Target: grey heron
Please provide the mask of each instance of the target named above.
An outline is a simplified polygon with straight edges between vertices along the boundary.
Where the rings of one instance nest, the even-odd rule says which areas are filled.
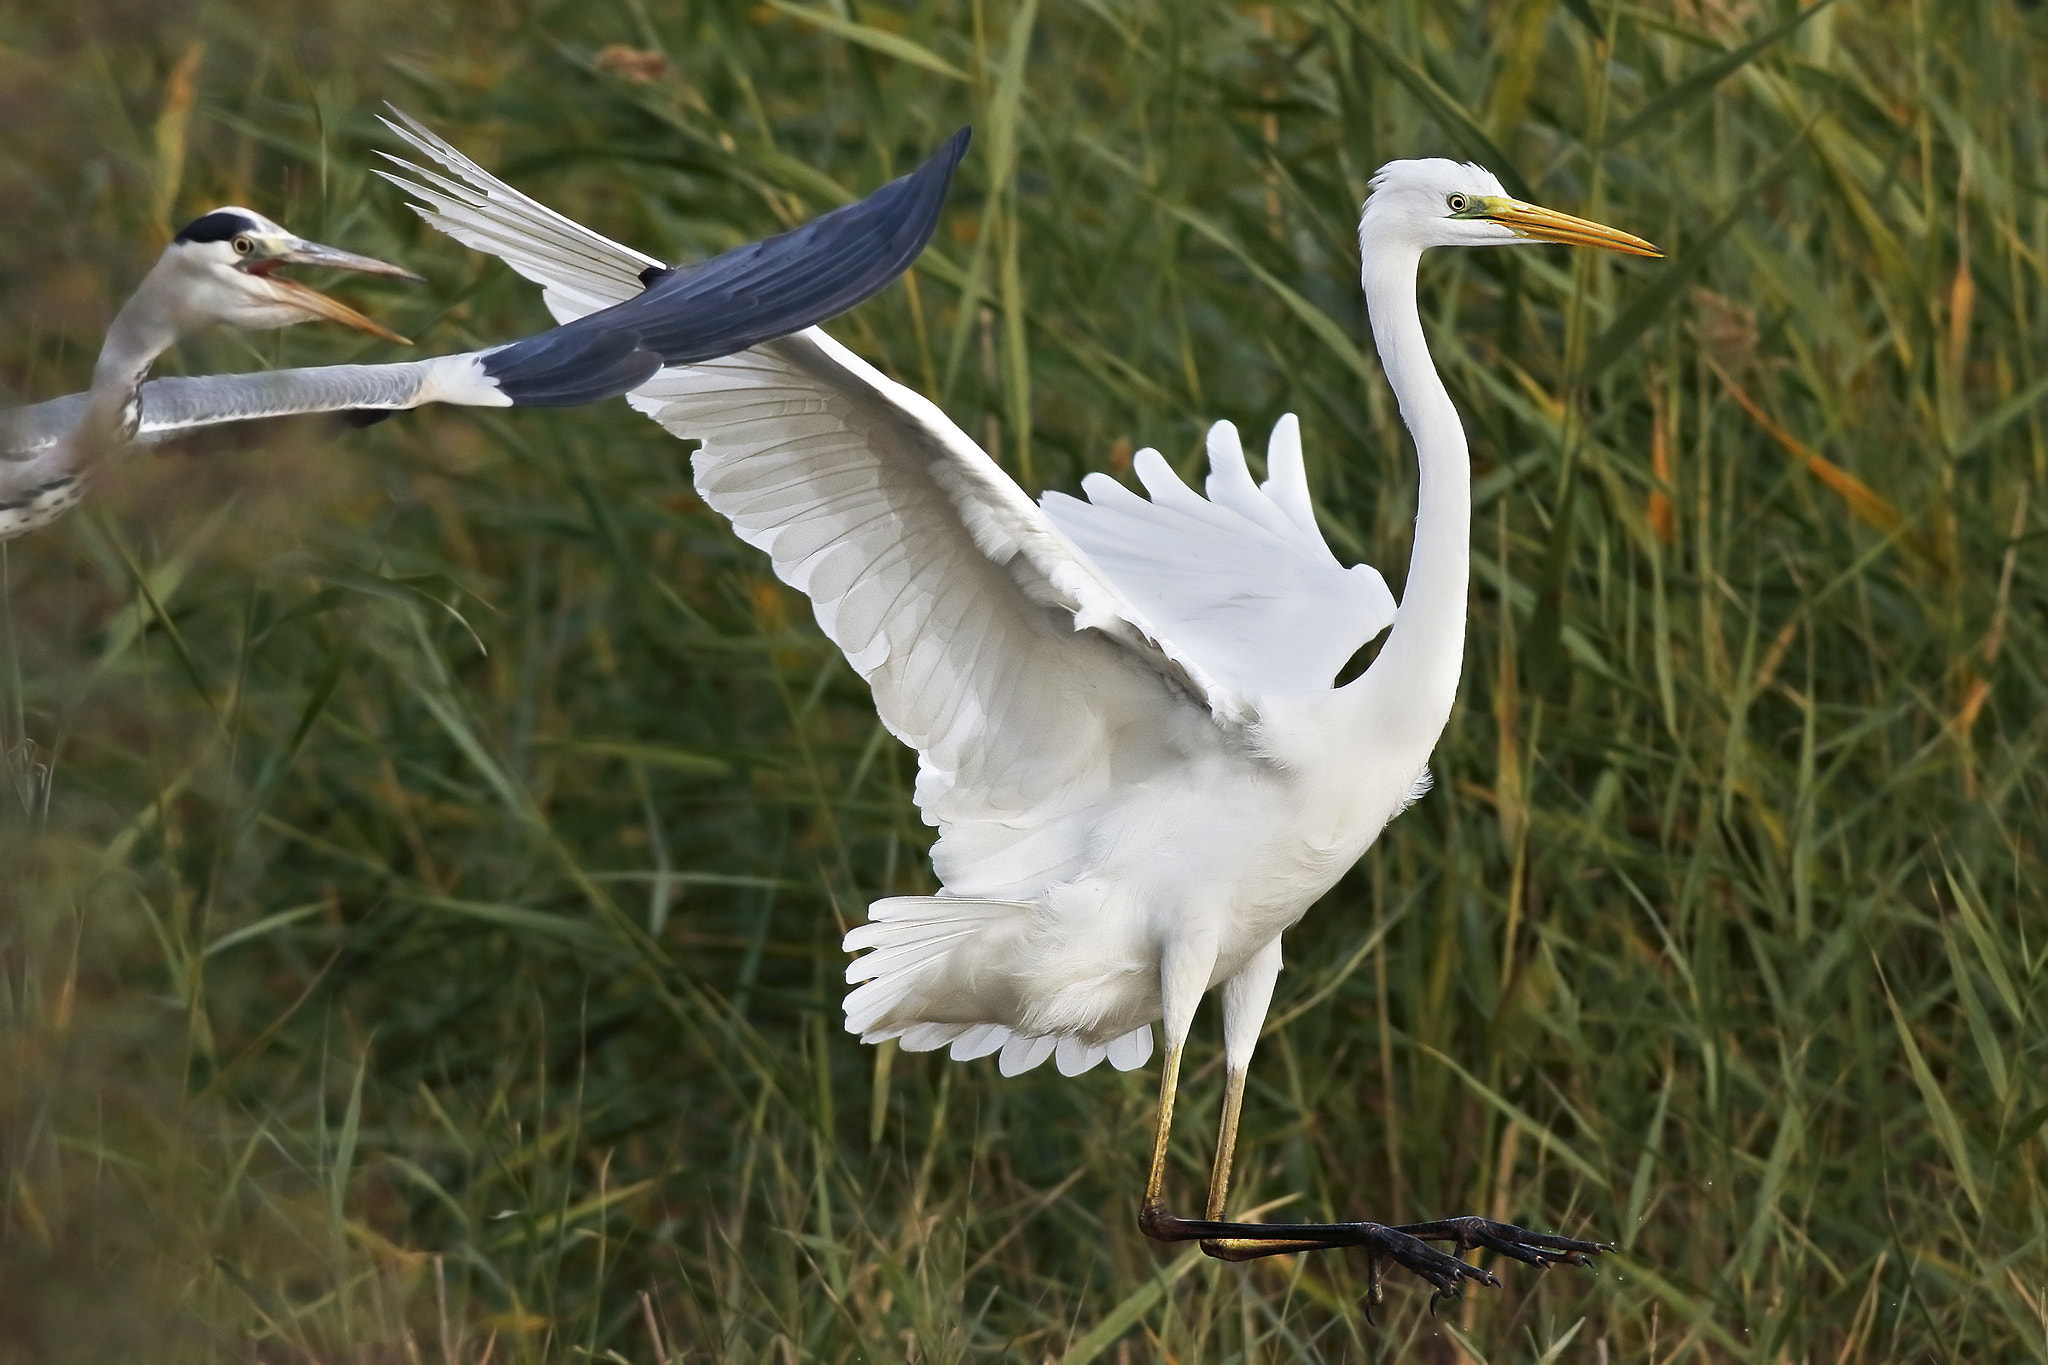
[[[1224,1220],[1245,1081],[1281,966],[1281,937],[1429,784],[1428,761],[1450,713],[1462,662],[1469,564],[1470,468],[1463,426],[1429,356],[1416,299],[1421,256],[1430,247],[1564,243],[1658,256],[1641,238],[1513,199],[1485,169],[1444,160],[1394,161],[1378,171],[1359,221],[1362,276],[1375,342],[1418,454],[1421,488],[1406,590],[1398,605],[1377,570],[1340,564],[1316,527],[1295,419],[1274,429],[1264,484],[1255,483],[1232,425],[1211,428],[1206,497],[1185,486],[1154,450],[1133,461],[1149,498],[1091,474],[1084,501],[1053,492],[1036,504],[930,400],[891,380],[815,328],[710,364],[664,370],[628,398],[673,434],[703,442],[692,458],[697,491],[813,603],[819,624],[871,687],[881,720],[920,757],[914,799],[939,834],[932,856],[939,894],[882,898],[848,935],[846,1026],[866,1041],[996,1060],[1006,1076],[1055,1059],[1062,1074],[1145,1063],[1162,1019],[1166,1049],[1141,1230],[1230,1260],[1352,1246],[1395,1264],[1452,1298],[1491,1273],[1426,1243],[1489,1250],[1532,1265],[1586,1264],[1606,1246],[1470,1216],[1395,1227],[1367,1222],[1268,1224]],[[558,318],[622,297],[648,259],[547,211],[417,128],[407,138],[464,183],[420,171],[411,185],[429,222],[541,284]],[[1221,993],[1226,1086],[1205,1218],[1179,1217],[1165,1203],[1165,1161],[1182,1051],[1200,997]],[[1383,631],[1391,632],[1363,676],[1337,687],[1344,661]]]
[[[391,335],[334,300],[238,264],[270,249],[254,227],[223,237],[226,210],[199,220],[203,236],[176,242],[116,319],[92,390],[0,414],[0,540],[44,524],[76,500],[97,451],[115,440],[148,443],[223,423],[327,412],[355,412],[370,420],[430,403],[491,407],[567,406],[597,401],[631,390],[663,367],[711,359],[814,324],[858,304],[901,275],[928,242],[971,133],[963,127],[914,172],[792,230],[688,266],[645,262],[608,306],[584,311],[575,321],[509,344],[415,361],[140,381],[150,361],[180,335],[213,320],[255,327],[293,307]],[[409,271],[289,239],[300,258],[404,275]]]
[[[314,266],[415,279],[414,273],[383,261],[302,239],[252,210],[230,206],[211,211],[182,227],[111,322],[94,367],[91,390],[66,404],[62,422],[49,428],[39,443],[12,440],[15,414],[0,415],[0,540],[50,521],[79,499],[91,474],[111,449],[132,439],[140,424],[139,390],[155,361],[181,338],[212,324],[264,330],[316,319],[335,321],[399,343],[405,340],[337,300],[275,272],[286,266]]]

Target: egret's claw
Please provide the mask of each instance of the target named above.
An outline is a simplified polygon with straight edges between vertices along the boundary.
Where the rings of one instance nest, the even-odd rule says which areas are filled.
[[[1464,1216],[1427,1223],[1402,1226],[1396,1230],[1424,1241],[1450,1241],[1460,1253],[1483,1248],[1541,1268],[1559,1264],[1590,1266],[1592,1257],[1613,1249],[1611,1245],[1536,1232],[1476,1216]]]
[[[1437,1251],[1401,1229],[1369,1224],[1358,1224],[1360,1230],[1370,1229],[1371,1233],[1359,1239],[1373,1248],[1376,1263],[1382,1256],[1430,1283],[1433,1289],[1432,1306],[1438,1298],[1459,1299],[1467,1281],[1498,1288],[1498,1280],[1491,1273],[1456,1256]]]
[[[1313,1224],[1266,1224],[1184,1219],[1170,1213],[1160,1202],[1142,1208],[1139,1224],[1148,1237],[1167,1242],[1199,1241],[1205,1253],[1223,1260],[1242,1261],[1306,1251],[1353,1247],[1367,1251],[1369,1282],[1366,1314],[1383,1301],[1385,1265],[1390,1262],[1422,1278],[1433,1290],[1429,1306],[1433,1316],[1439,1301],[1461,1299],[1467,1283],[1499,1288],[1500,1281],[1487,1269],[1427,1245],[1431,1241],[1450,1241],[1458,1254],[1482,1247],[1540,1267],[1556,1264],[1587,1264],[1589,1257],[1611,1249],[1604,1244],[1543,1234],[1473,1216],[1395,1227],[1368,1222]]]

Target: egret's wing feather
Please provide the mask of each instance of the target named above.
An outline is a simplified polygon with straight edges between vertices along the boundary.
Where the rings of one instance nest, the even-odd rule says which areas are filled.
[[[886,378],[815,329],[708,365],[665,370],[629,400],[677,435],[704,442],[693,461],[698,491],[747,541],[770,554],[777,575],[811,597],[820,625],[872,687],[882,721],[921,755],[916,800],[942,834],[933,859],[950,895],[996,898],[1032,896],[1079,864],[1099,810],[1146,767],[1218,735],[1204,686],[1135,628],[1129,608],[1001,470],[927,400]]]
[[[1029,896],[1076,862],[1098,804],[1108,796],[1113,763],[1125,782],[1141,779],[1148,753],[1163,762],[1185,726],[1210,732],[1250,718],[1249,700],[1221,687],[1156,632],[992,461],[930,402],[881,375],[813,328],[788,339],[704,365],[665,369],[630,400],[678,436],[706,442],[695,458],[698,488],[748,542],[769,552],[778,575],[812,597],[821,625],[873,687],[884,723],[921,753],[916,801],[942,835],[933,859],[949,893],[970,896]],[[467,185],[417,191],[433,206],[427,220],[550,289],[558,316],[570,316],[578,298],[622,296],[651,261],[555,215],[416,127],[407,138]]]
[[[517,273],[542,287],[544,302],[558,322],[566,322],[640,294],[645,272],[666,268],[663,262],[610,240],[559,214],[497,179],[410,116],[394,109],[398,122],[384,120],[393,132],[452,173],[463,184],[385,154],[415,180],[378,172],[424,202],[413,206],[430,225],[470,247],[498,257]]]
[[[1097,473],[1084,480],[1087,502],[1054,492],[1042,500],[1046,517],[1091,560],[1154,634],[1227,692],[1251,696],[1327,689],[1353,653],[1392,623],[1396,603],[1378,571],[1368,566],[1342,567],[1315,527],[1300,456],[1298,425],[1290,414],[1276,427],[1265,486],[1254,485],[1232,425],[1216,423],[1208,442],[1211,466],[1206,499],[1184,485],[1155,451],[1141,451],[1133,464],[1150,500]]]

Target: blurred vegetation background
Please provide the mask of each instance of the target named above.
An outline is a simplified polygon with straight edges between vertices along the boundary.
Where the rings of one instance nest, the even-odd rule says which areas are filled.
[[[564,414],[417,413],[356,434],[321,424],[217,435],[132,461],[59,525],[0,553],[0,1356],[10,1361],[1632,1361],[2048,1360],[2048,937],[2044,877],[2048,263],[2048,17],[2034,4],[1853,0],[1300,0],[948,0],[901,8],[846,0],[498,0],[455,6],[380,0],[15,0],[0,15],[0,385],[21,401],[84,388],[103,325],[178,222],[225,201],[424,272],[426,287],[348,280],[339,291],[435,352],[511,338],[546,322],[532,289],[420,226],[373,168],[389,99],[551,205],[667,259],[696,259],[871,190],[970,120],[978,133],[940,236],[913,277],[832,330],[951,412],[1035,492],[1158,446],[1192,472],[1206,423],[1299,414],[1332,542],[1403,579],[1414,460],[1367,345],[1352,228],[1372,169],[1400,155],[1478,158],[1535,200],[1645,234],[1672,253],[1662,264],[1547,251],[1439,253],[1424,266],[1425,317],[1474,445],[1476,585],[1463,692],[1424,799],[1296,931],[1246,1113],[1238,1199],[1270,1216],[1404,1219],[1476,1211],[1618,1244],[1596,1272],[1524,1270],[1432,1318],[1409,1282],[1367,1323],[1365,1262],[1341,1252],[1229,1267],[1147,1245],[1133,1227],[1156,1073],[1027,1076],[860,1046],[840,1030],[841,932],[875,895],[931,888],[902,753],[797,599],[691,495],[686,449],[618,403]],[[307,329],[188,342],[166,372],[398,357],[348,334]],[[1205,1013],[1172,1178],[1196,1197],[1221,1080]]]

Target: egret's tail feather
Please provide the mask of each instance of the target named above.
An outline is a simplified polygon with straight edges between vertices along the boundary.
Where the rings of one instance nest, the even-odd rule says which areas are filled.
[[[1054,1052],[1059,1040],[1053,1036],[1026,1037],[1013,1034],[1000,1051],[998,1058],[999,1072],[1006,1077],[1018,1075],[1035,1068]]]
[[[1011,1035],[1009,1030],[1003,1026],[992,1024],[974,1025],[952,1041],[950,1056],[957,1061],[971,1060],[990,1055],[1000,1050],[1008,1041]]]
[[[1062,1075],[1079,1075],[1106,1059],[1119,1071],[1143,1066],[1152,1053],[1152,1032],[1148,1023],[1107,1042],[1090,1042],[1075,1034],[1025,1035],[1002,1023],[935,1021],[921,1015],[960,1008],[949,987],[954,973],[964,970],[957,954],[988,933],[1020,926],[1033,907],[1021,902],[941,897],[896,897],[873,903],[869,922],[849,931],[843,942],[847,951],[863,953],[846,968],[846,980],[855,987],[845,998],[846,1028],[870,1044],[895,1039],[906,1052],[926,1052],[949,1046],[954,1060],[967,1060],[997,1054],[1000,1073],[1013,1077],[1055,1057]]]
[[[1130,1071],[1144,1065],[1152,1054],[1153,1040],[1151,1025],[1142,1025],[1112,1041],[1107,1047],[1107,1058],[1114,1069],[1121,1071]]]
[[[869,922],[850,930],[842,944],[850,952],[869,950],[848,965],[845,978],[856,987],[845,998],[846,1028],[869,1042],[905,1037],[911,1029],[927,1026],[923,1008],[943,994],[955,951],[989,930],[1029,915],[1031,907],[1022,903],[939,897],[895,897],[873,903]],[[952,1040],[919,1032],[917,1050],[930,1050]]]
[[[1058,1070],[1064,1076],[1075,1076],[1090,1070],[1108,1055],[1108,1044],[1087,1044],[1076,1036],[1070,1035],[1058,1040],[1055,1057]]]
[[[899,1045],[905,1052],[922,1052],[933,1051],[952,1042],[972,1026],[952,1023],[925,1023],[907,1027],[898,1038]]]

